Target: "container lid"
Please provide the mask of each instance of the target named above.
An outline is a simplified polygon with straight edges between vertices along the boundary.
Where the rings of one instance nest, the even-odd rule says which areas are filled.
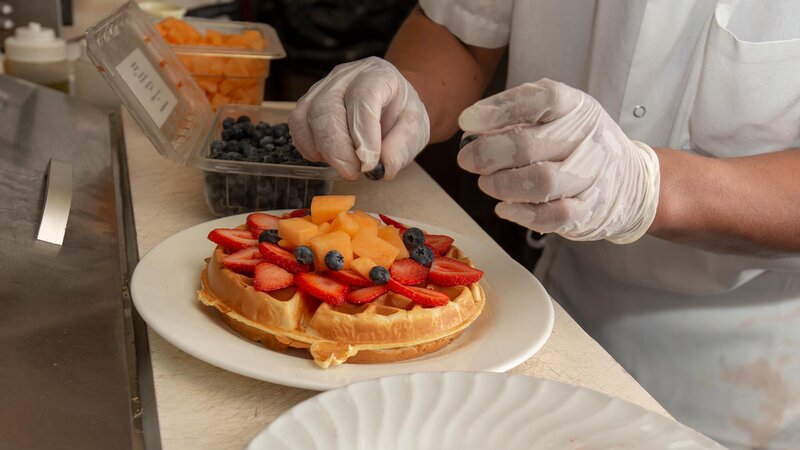
[[[204,94],[147,17],[131,0],[89,28],[86,33],[87,50],[89,57],[118,96],[152,143],[161,154],[181,164],[187,164],[197,148],[202,146],[206,133],[213,120],[212,110]]]
[[[22,62],[39,63],[46,63],[64,61],[66,58],[66,44],[64,40],[55,36],[55,32],[52,28],[42,27],[38,22],[30,22],[26,27],[16,27],[14,35],[6,38],[4,42],[5,54],[8,59]]]

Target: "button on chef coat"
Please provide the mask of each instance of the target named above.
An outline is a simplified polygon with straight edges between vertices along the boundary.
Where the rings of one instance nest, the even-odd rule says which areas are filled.
[[[751,155],[800,147],[800,1],[717,0],[564,0],[421,0],[426,16],[445,26],[465,43],[490,48],[509,45],[508,87],[546,77],[583,89],[598,100],[631,139],[715,157]],[[706,252],[646,236],[630,246],[604,242],[576,243],[552,237],[535,273],[549,291],[674,417],[732,448],[800,449],[800,257],[767,258]]]

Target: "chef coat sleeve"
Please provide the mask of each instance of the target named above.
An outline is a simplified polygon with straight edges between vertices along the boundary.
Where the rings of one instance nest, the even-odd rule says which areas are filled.
[[[472,46],[488,48],[498,48],[506,46],[509,42],[511,16],[514,0],[420,0],[419,4],[427,17],[446,28],[463,42]]]

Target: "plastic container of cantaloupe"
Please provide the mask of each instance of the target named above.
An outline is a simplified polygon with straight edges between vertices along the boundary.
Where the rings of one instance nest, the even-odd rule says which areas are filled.
[[[214,110],[224,104],[247,104],[258,105],[263,101],[265,81],[269,77],[270,60],[284,58],[286,53],[275,30],[266,24],[193,18],[178,19],[174,18],[158,19],[153,18],[156,28],[167,42],[204,92]]]
[[[204,93],[150,20],[134,2],[128,2],[89,28],[86,33],[87,53],[126,108],[159,153],[175,162],[203,170],[205,198],[210,209],[217,217],[259,210],[307,207],[315,195],[329,194],[332,190],[332,182],[339,177],[334,169],[327,167],[215,159],[211,158],[211,143],[221,138],[224,118],[248,115],[254,123],[262,121],[274,124],[286,121],[292,104],[252,105],[222,105],[214,112]]]

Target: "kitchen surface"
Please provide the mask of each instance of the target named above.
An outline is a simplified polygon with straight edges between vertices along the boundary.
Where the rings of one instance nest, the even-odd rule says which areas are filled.
[[[436,145],[389,180],[383,179],[384,160],[351,182],[326,163],[304,160],[295,130],[286,124],[297,105],[294,99],[331,68],[325,53],[308,52],[296,39],[279,24],[248,22],[287,13],[277,2],[126,2],[114,0],[55,1],[42,23],[10,27],[0,90],[0,221],[6,230],[0,237],[0,435],[0,448],[162,449],[385,448],[666,448],[719,449],[720,445],[679,422],[551,297],[531,270],[542,246],[526,246],[526,228],[495,217],[493,200],[477,188],[477,175],[457,174],[458,137]],[[417,336],[389,344],[358,339],[334,341],[310,324],[324,312],[354,317],[372,311],[378,324],[463,304],[465,296],[479,305],[475,314],[436,339]],[[281,328],[268,321],[280,309],[296,308],[297,324]],[[503,69],[486,91],[502,90]],[[28,22],[40,12],[13,8]],[[218,288],[222,276],[229,280],[228,299]],[[409,5],[398,3],[392,6],[407,15]]]

